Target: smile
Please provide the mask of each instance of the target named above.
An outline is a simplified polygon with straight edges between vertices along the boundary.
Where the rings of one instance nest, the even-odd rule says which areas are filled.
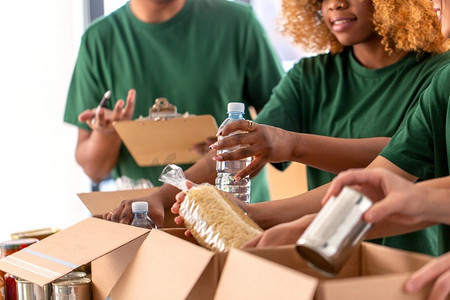
[[[345,30],[352,26],[353,22],[357,21],[356,20],[356,18],[336,18],[330,20],[331,22],[332,30],[335,32],[340,32]]]

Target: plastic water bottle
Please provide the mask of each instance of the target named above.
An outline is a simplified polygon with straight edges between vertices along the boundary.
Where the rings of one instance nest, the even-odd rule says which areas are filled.
[[[148,216],[148,203],[144,201],[139,201],[137,202],[133,202],[132,205],[132,209],[133,217],[131,225],[134,226],[143,228],[152,229],[157,228],[155,224],[152,219]]]
[[[250,203],[250,178],[247,176],[236,182],[235,177],[236,173],[248,166],[252,159],[253,158],[249,157],[244,159],[231,161],[217,161],[216,167],[217,173],[215,184],[218,189],[232,194],[240,200],[246,203]],[[243,103],[233,102],[229,102],[227,111],[228,116],[219,127],[219,131],[228,124],[238,120],[244,120],[244,111],[245,107]],[[217,154],[229,152],[238,149],[240,146],[235,147],[218,151]],[[219,140],[223,137],[219,136]],[[235,134],[240,132],[235,132]]]

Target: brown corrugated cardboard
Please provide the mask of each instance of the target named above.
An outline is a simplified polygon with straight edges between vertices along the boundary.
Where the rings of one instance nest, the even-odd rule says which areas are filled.
[[[313,299],[318,281],[315,279],[286,267],[262,258],[240,250],[234,249],[230,250],[222,273],[220,282],[218,286],[216,295],[214,299],[219,300],[226,300],[231,299],[235,300],[260,299],[275,299],[279,300],[286,299],[291,299],[306,300]]]
[[[95,218],[89,218],[74,225],[22,250],[0,260],[0,269],[27,280],[38,284],[42,286],[81,266],[93,261],[101,257],[110,261],[110,264],[99,267],[92,266],[92,273],[101,276],[93,277],[93,287],[98,299],[104,299],[109,292],[108,288],[113,286],[128,264],[147,235],[150,230],[110,222]],[[95,278],[102,278],[103,282],[97,282]]]
[[[92,214],[94,216],[102,216],[103,214],[113,210],[124,200],[131,199],[136,199],[144,197],[149,195],[157,190],[157,188],[149,188],[145,189],[140,189],[128,190],[105,192],[99,192],[81,193],[77,194],[80,199]]]
[[[148,188],[146,189],[123,190],[117,191],[105,192],[101,192],[79,193],[78,196],[84,204],[92,214],[94,216],[100,218],[106,213],[112,211],[119,206],[119,205],[123,200],[138,199],[149,195],[155,192],[159,189],[157,188]],[[175,228],[179,227],[174,221],[175,215],[172,214],[168,208],[165,212],[165,215],[163,227],[166,228]]]
[[[214,118],[210,115],[202,115],[196,116],[182,117],[156,121],[147,119],[115,122],[113,124],[120,137],[139,166],[148,166],[165,165],[170,163],[179,164],[196,162],[201,156],[192,149],[194,145],[205,141],[207,138],[216,136],[218,127]]]
[[[266,260],[251,258],[248,254],[243,254],[241,250],[234,250],[230,252],[219,283],[215,299],[251,299],[258,290],[258,299],[292,299],[293,295],[298,299],[333,300],[363,299],[368,300],[393,300],[426,299],[427,289],[413,295],[405,294],[402,289],[403,284],[411,272],[416,270],[428,262],[432,257],[415,253],[398,250],[369,243],[363,243],[337,276],[331,279],[324,276],[309,267],[298,254],[294,246],[289,246],[273,248],[251,249],[246,252]],[[311,295],[311,289],[315,280],[318,288]],[[290,272],[285,267],[295,270]],[[236,282],[240,278],[241,284]],[[298,289],[301,283],[302,289]],[[241,280],[248,278],[245,282]]]
[[[142,245],[124,273],[112,290],[110,298],[115,300],[126,299],[212,299],[214,295],[222,266],[225,258],[225,254],[212,252],[195,244],[195,239],[182,236],[184,229],[169,230],[165,232],[157,230],[152,230]]]

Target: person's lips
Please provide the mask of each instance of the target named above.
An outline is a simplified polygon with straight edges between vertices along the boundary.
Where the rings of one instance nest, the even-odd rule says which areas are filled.
[[[338,32],[344,31],[345,30],[352,26],[353,24],[356,20],[356,18],[352,17],[334,17],[336,18],[332,18],[330,21],[333,31]]]

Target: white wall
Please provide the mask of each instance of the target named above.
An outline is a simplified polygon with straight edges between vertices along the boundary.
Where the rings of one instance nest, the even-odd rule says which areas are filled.
[[[8,240],[13,232],[50,227],[65,228],[89,216],[88,212],[75,193],[89,191],[89,182],[74,160],[74,153],[76,138],[76,128],[63,123],[63,114],[68,87],[78,48],[78,44],[82,30],[82,0],[26,0],[24,1],[3,1],[0,11],[0,92],[2,100],[2,116],[0,120],[1,143],[0,152],[0,166],[1,170],[0,189],[0,241]]]

